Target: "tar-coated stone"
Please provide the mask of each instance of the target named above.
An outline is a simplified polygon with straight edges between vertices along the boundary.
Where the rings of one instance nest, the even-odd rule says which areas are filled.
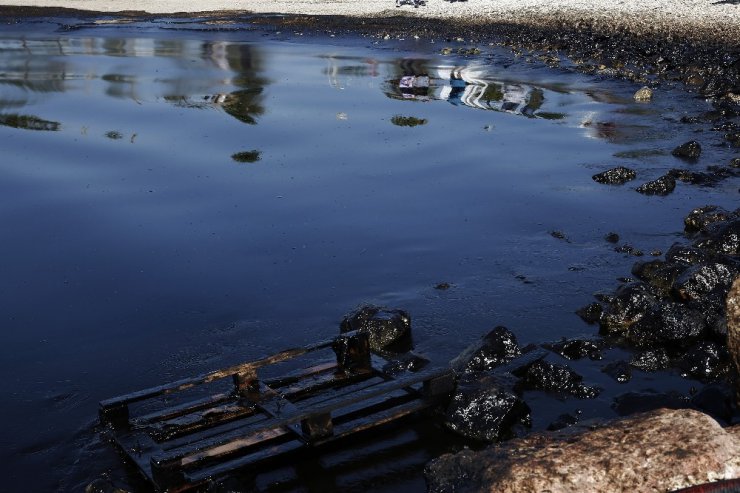
[[[617,334],[622,334],[633,324],[642,318],[645,313],[658,301],[655,290],[646,283],[642,282],[638,282],[625,285],[618,288],[613,299],[608,305],[600,321],[600,330],[602,334],[612,335]]]
[[[667,295],[670,291],[677,277],[686,269],[685,265],[670,263],[660,260],[654,260],[650,261],[639,261],[634,264],[632,268],[632,273],[643,281],[647,282],[658,290],[662,294]]]
[[[607,242],[615,244],[619,242],[620,238],[619,234],[612,232],[608,232],[604,237],[604,238]]]
[[[740,218],[736,217],[723,222],[717,222],[706,227],[701,233],[701,237],[695,242],[695,246],[717,253],[729,255],[740,255]]]
[[[565,365],[555,364],[542,360],[538,360],[521,368],[516,369],[512,373],[520,379],[517,384],[517,388],[525,390],[540,390],[572,395],[581,399],[595,398],[600,392],[598,388],[588,386],[582,383],[583,377]]]
[[[357,330],[369,333],[370,346],[374,350],[389,350],[403,352],[411,349],[411,324],[409,314],[402,310],[371,306],[364,306],[345,316],[340,326],[341,333]]]
[[[676,180],[668,174],[666,174],[655,180],[645,183],[636,189],[637,192],[646,195],[657,195],[664,196],[673,192],[676,186]]]
[[[663,370],[670,366],[670,358],[666,349],[659,346],[658,348],[648,349],[636,354],[630,361],[630,365],[644,372],[653,372]]]
[[[688,347],[699,337],[703,335],[705,328],[705,323],[702,314],[682,303],[668,302],[662,302],[654,306],[637,322],[630,327],[627,333],[627,339],[633,344],[639,347],[667,346],[672,347]]]
[[[684,220],[685,230],[688,233],[694,233],[701,230],[710,224],[717,222],[724,221],[737,217],[737,211],[733,212],[730,212],[718,206],[712,205],[708,205],[703,207],[695,208],[689,213]]]
[[[672,155],[679,158],[686,160],[692,161],[696,160],[700,157],[702,149],[700,144],[696,141],[690,141],[676,147],[672,152]]]
[[[687,266],[696,264],[707,261],[709,257],[708,253],[704,250],[695,247],[690,245],[676,243],[669,248],[665,255],[665,258],[667,262],[678,264],[682,264]]]
[[[619,185],[635,179],[636,175],[635,171],[625,167],[619,166],[594,175],[592,176],[593,180],[602,184]]]
[[[601,371],[613,378],[616,382],[624,384],[629,382],[632,377],[632,371],[630,365],[625,361],[615,361],[606,365]]]
[[[679,276],[674,283],[673,288],[674,294],[679,298],[687,301],[698,300],[713,291],[718,290],[727,292],[737,273],[737,269],[722,263],[710,262],[695,265],[688,268]]]
[[[707,328],[708,334],[724,340],[727,335],[727,320],[725,306],[725,292],[722,290],[716,290],[699,299],[689,302],[687,305],[701,314]]]
[[[468,348],[451,363],[452,368],[459,372],[469,373],[474,372],[488,371],[511,361],[522,354],[515,335],[508,328],[501,326],[497,326],[479,341]]]
[[[603,308],[601,304],[596,302],[590,304],[583,307],[576,311],[577,315],[588,324],[594,324],[599,322],[601,318],[603,312]]]
[[[590,340],[576,339],[564,340],[554,343],[546,345],[547,348],[569,360],[578,360],[587,357],[592,360],[601,360],[603,357],[601,353],[601,344]]]
[[[529,427],[531,423],[530,409],[524,401],[513,391],[507,383],[502,383],[491,376],[481,379],[461,379],[447,409],[445,423],[448,428],[468,438],[488,442],[493,442],[512,437],[516,435],[518,427]]]
[[[713,341],[700,341],[689,349],[680,359],[678,365],[684,371],[686,375],[703,381],[715,381],[723,377],[728,374],[730,366],[730,356],[725,346]]]

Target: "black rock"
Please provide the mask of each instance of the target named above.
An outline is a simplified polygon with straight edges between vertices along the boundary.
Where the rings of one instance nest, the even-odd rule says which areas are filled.
[[[576,311],[576,314],[588,324],[594,324],[599,322],[601,318],[603,312],[603,308],[601,304],[594,302]]]
[[[669,248],[665,255],[665,258],[667,262],[678,264],[682,264],[686,266],[694,265],[708,260],[709,256],[706,251],[689,245],[676,243]]]
[[[668,173],[668,175],[681,182],[694,185],[712,185],[720,181],[719,177],[717,175],[710,173],[697,172],[693,171],[677,169],[671,169]]]
[[[737,269],[722,263],[713,262],[709,262],[691,266],[679,275],[673,285],[673,292],[677,298],[688,301],[696,301],[716,290],[727,292],[734,279],[737,274]]]
[[[632,371],[629,364],[625,361],[615,361],[606,365],[602,370],[602,372],[608,375],[612,378],[619,383],[627,383],[631,380],[632,376]]]
[[[732,168],[740,168],[740,158],[733,158],[730,163],[729,166]]]
[[[592,360],[601,360],[603,357],[601,353],[601,343],[588,340],[573,339],[571,340],[564,340],[554,343],[545,345],[546,348],[570,360],[578,360],[582,358],[587,357]]]
[[[630,361],[630,365],[644,372],[653,372],[663,370],[670,366],[670,358],[666,349],[664,348],[656,348],[652,349],[649,349],[635,355]]]
[[[617,335],[622,334],[633,324],[642,318],[645,313],[658,301],[655,290],[646,283],[642,282],[638,282],[625,285],[618,288],[613,299],[607,306],[600,320],[600,333],[607,335]]]
[[[665,262],[661,260],[654,260],[650,261],[639,261],[634,264],[632,268],[632,273],[640,279],[648,283],[657,289],[661,294],[666,295],[669,293],[677,277],[686,269],[686,265]]]
[[[669,302],[663,302],[655,305],[637,322],[630,327],[627,333],[627,340],[639,347],[667,346],[676,347],[686,347],[693,343],[704,332],[706,325],[700,313],[681,303]]]
[[[700,341],[688,350],[679,360],[678,365],[685,373],[688,376],[705,381],[715,381],[723,377],[729,373],[730,365],[730,358],[729,353],[725,347],[713,341]]]
[[[693,161],[698,159],[701,153],[701,145],[696,141],[689,141],[677,147],[672,151],[672,155],[680,158],[686,160]]]
[[[405,311],[396,309],[388,309],[381,307],[369,305],[361,308],[345,316],[340,325],[341,333],[357,330],[369,334],[370,347],[374,350],[387,350],[401,352],[410,350],[412,345],[410,316]]]
[[[489,442],[499,441],[514,436],[518,427],[527,427],[531,426],[530,408],[510,387],[507,383],[490,376],[482,379],[461,379],[446,412],[446,426],[452,430],[468,438]]]
[[[676,184],[676,180],[668,174],[667,174],[655,180],[645,183],[635,190],[638,192],[645,195],[659,195],[664,196],[669,194],[674,191]]]
[[[618,234],[613,232],[610,232],[606,234],[604,238],[607,242],[615,244],[618,243],[620,238]]]
[[[636,178],[636,174],[635,171],[625,167],[619,166],[594,175],[593,175],[592,179],[597,182],[602,184],[619,185],[623,184]]]
[[[644,255],[644,254],[641,250],[637,249],[632,246],[628,244],[625,244],[614,248],[614,251],[620,253],[625,253],[634,256],[640,257]]]
[[[737,217],[737,212],[729,212],[720,207],[712,205],[702,206],[691,211],[684,220],[685,230],[688,233],[692,233],[700,231],[709,225],[716,222],[725,221]]]
[[[705,227],[701,232],[701,237],[695,242],[695,246],[715,253],[719,253],[729,255],[740,255],[740,219],[736,217],[722,222],[716,222]]]
[[[688,303],[691,308],[700,313],[704,321],[709,334],[723,340],[726,338],[728,329],[727,325],[726,310],[726,293],[722,290],[716,290],[697,300],[692,301]]]
[[[497,326],[492,330],[477,343],[470,346],[459,356],[451,362],[451,367],[457,371],[465,373],[487,371],[510,362],[522,354],[515,335],[508,328],[501,326]]]
[[[540,390],[568,394],[582,399],[595,398],[601,391],[597,388],[588,386],[582,383],[583,378],[567,366],[556,364],[541,360],[537,360],[511,372],[520,379],[515,388],[526,390]]]

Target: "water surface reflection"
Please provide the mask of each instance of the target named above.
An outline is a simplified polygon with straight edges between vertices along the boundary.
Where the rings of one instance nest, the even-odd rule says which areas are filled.
[[[636,150],[669,148],[690,138],[691,130],[654,115],[637,114],[630,98],[635,88],[625,83],[598,83],[583,77],[437,56],[426,50],[368,49],[359,41],[353,45],[267,42],[259,34],[223,32],[166,34],[134,26],[104,35],[84,32],[0,34],[0,203],[0,217],[5,233],[0,249],[4,262],[0,285],[2,394],[6,399],[0,451],[9,491],[83,491],[92,478],[109,468],[124,477],[118,458],[102,443],[91,439],[98,400],[233,364],[337,334],[340,316],[363,302],[403,308],[412,314],[417,352],[444,362],[496,324],[511,326],[522,343],[589,332],[572,312],[631,268],[632,259],[617,254],[601,238],[610,230],[645,251],[667,249],[681,231],[676,213],[697,202],[733,207],[737,186],[702,190],[680,187],[669,197],[643,197],[628,186],[604,188],[590,177],[612,163],[632,162],[646,180],[677,166],[669,153],[636,154]],[[366,491],[361,475],[344,472],[366,466],[341,457],[343,465],[326,482],[337,491]],[[427,459],[426,445],[400,448],[404,463],[416,465]],[[722,147],[707,145],[707,160],[725,160]],[[377,485],[377,491],[399,491],[401,482]],[[682,112],[705,103],[682,98]],[[553,238],[550,231],[563,231],[569,242]],[[420,474],[408,481],[423,489]],[[393,463],[381,466],[393,478]]]

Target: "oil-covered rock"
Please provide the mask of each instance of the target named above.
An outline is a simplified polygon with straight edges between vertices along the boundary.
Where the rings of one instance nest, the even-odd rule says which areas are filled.
[[[502,326],[497,326],[492,330],[477,343],[473,344],[459,356],[451,362],[452,369],[463,373],[487,371],[509,362],[518,357],[521,353],[516,337],[510,330]]]
[[[407,312],[399,309],[389,309],[382,307],[369,305],[364,306],[345,316],[340,325],[341,333],[357,330],[369,334],[370,347],[374,350],[386,350],[402,352],[410,349],[412,344],[411,327],[411,320]]]
[[[493,442],[512,437],[517,434],[518,427],[527,427],[531,425],[530,408],[514,390],[509,379],[491,375],[479,377],[469,375],[460,379],[455,392],[446,411],[445,423],[448,428],[468,438],[480,441]]]
[[[556,364],[541,360],[537,360],[512,372],[515,376],[519,377],[516,388],[524,390],[540,390],[572,395],[578,398],[586,399],[598,396],[599,388],[587,386],[583,382],[583,377],[565,365]]]
[[[706,326],[700,313],[681,303],[671,302],[663,302],[655,305],[638,321],[630,327],[626,334],[629,341],[639,347],[663,346],[684,347],[703,335]]]
[[[592,179],[598,183],[613,185],[621,185],[636,178],[636,173],[634,170],[621,166],[612,168],[600,173],[593,175]]]
[[[666,174],[653,181],[647,182],[637,188],[636,191],[645,195],[657,195],[664,196],[673,192],[676,186],[676,181],[674,177],[669,174]]]
[[[676,147],[672,152],[672,155],[685,160],[694,161],[700,157],[702,149],[700,144],[696,141],[690,141]]]

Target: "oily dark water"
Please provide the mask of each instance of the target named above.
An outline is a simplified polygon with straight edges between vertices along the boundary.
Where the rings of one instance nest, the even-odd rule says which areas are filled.
[[[147,491],[96,432],[98,400],[334,336],[342,315],[365,302],[406,309],[412,316],[416,351],[440,363],[446,362],[496,324],[508,325],[523,343],[594,334],[574,313],[596,291],[613,289],[617,278],[628,275],[634,258],[616,252],[602,237],[611,230],[642,251],[665,250],[682,236],[681,218],[694,207],[710,203],[732,208],[737,204],[737,181],[729,180],[709,189],[681,184],[669,197],[642,196],[633,189],[672,168],[725,164],[733,154],[707,124],[680,124],[679,117],[709,111],[708,102],[665,89],[648,105],[633,102],[634,84],[600,80],[530,63],[491,46],[472,56],[440,53],[443,43],[304,38],[295,34],[178,30],[152,23],[58,31],[51,23],[0,28],[0,219],[3,225],[1,296],[3,426],[0,437],[6,491],[79,491],[104,472],[133,489]],[[262,478],[259,487],[279,491],[422,491],[421,465],[447,448],[444,433],[425,423],[413,423],[381,440],[297,463],[290,471]],[[637,169],[638,181],[617,188],[596,184],[590,176],[620,163]],[[669,155],[671,148],[701,135],[705,149],[700,165],[689,165]],[[585,415],[609,413],[608,401],[580,403]]]

